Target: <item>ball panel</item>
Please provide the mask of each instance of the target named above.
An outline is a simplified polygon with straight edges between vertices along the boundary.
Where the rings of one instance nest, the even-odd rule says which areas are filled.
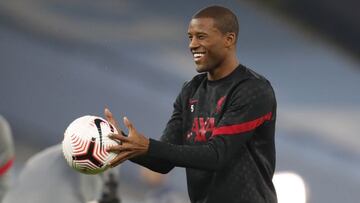
[[[106,149],[111,146],[119,144],[107,136],[111,133],[118,133],[114,127],[104,119],[100,117],[87,115],[76,119],[69,125],[65,131],[62,146],[64,156],[68,164],[77,171],[88,174],[96,174],[104,171],[110,167],[108,165],[111,160],[115,158],[117,154],[112,152],[107,152]]]

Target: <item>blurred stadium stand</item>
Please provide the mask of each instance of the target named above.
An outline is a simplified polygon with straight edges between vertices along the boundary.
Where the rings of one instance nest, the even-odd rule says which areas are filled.
[[[98,1],[94,0],[13,0],[0,2],[0,91],[3,95],[0,100],[0,111],[9,121],[13,129],[17,154],[15,169],[19,170],[30,155],[46,147],[60,142],[64,128],[76,117],[86,114],[101,115],[104,105],[108,105],[118,116],[127,115],[144,133],[157,138],[169,116],[173,100],[184,81],[190,79],[194,73],[191,57],[188,52],[186,32],[188,20],[193,13],[202,7],[220,1],[173,1],[159,0],[156,4],[145,1],[115,0]],[[357,92],[360,85],[359,61],[349,58],[347,52],[359,59],[359,12],[346,9],[358,9],[360,3],[347,1],[329,2],[317,0],[311,1],[282,0],[266,1],[234,0],[219,3],[232,8],[239,15],[240,25],[239,54],[242,62],[269,78],[275,88],[279,105],[277,136],[277,171],[291,171],[301,176],[305,183],[308,203],[352,203],[359,199],[360,177],[360,141],[358,137],[360,114],[360,96]],[[125,163],[122,168],[121,189],[128,194],[139,196],[133,189],[148,190],[138,177],[137,168],[132,164]],[[168,181],[184,193],[186,186],[183,169],[175,169]]]
[[[360,12],[357,11],[360,7],[360,1],[356,0],[330,1],[326,0],[257,0],[258,2],[283,13],[292,18],[307,28],[309,28],[321,34],[323,38],[326,38],[330,41],[334,42],[339,46],[345,49],[359,60],[360,58],[360,42],[359,38],[360,34]]]

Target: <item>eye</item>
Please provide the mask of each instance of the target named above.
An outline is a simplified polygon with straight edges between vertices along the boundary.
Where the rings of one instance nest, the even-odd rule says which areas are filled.
[[[193,39],[193,36],[189,35],[188,38],[190,41]]]
[[[198,39],[201,40],[205,39],[207,37],[204,35],[198,35]]]

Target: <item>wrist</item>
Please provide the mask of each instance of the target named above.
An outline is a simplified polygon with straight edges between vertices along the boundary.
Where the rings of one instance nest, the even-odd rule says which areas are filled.
[[[150,139],[149,138],[145,138],[145,144],[144,148],[145,148],[144,150],[144,154],[147,154],[149,150],[150,144]]]

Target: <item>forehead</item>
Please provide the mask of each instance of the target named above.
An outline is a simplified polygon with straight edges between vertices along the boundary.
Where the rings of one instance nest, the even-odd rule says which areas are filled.
[[[216,32],[220,31],[216,28],[214,19],[210,18],[194,18],[190,21],[188,29],[188,33],[204,32],[206,33],[212,32]]]

